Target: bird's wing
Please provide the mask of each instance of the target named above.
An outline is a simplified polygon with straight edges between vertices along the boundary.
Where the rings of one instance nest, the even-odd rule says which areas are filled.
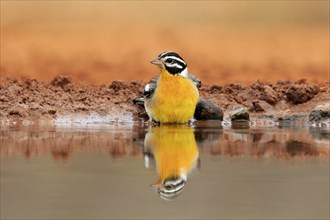
[[[156,75],[158,76],[153,77],[145,86],[141,96],[140,97],[133,100],[133,103],[136,104],[140,105],[144,105],[145,98],[146,99],[151,98],[156,88],[158,79],[159,79],[160,75]]]
[[[199,87],[200,89],[202,82],[201,84],[201,80],[193,75],[192,74],[188,74],[188,78],[191,79],[198,89]]]
[[[142,95],[145,98],[150,98],[153,94],[156,88],[158,79],[160,78],[160,75],[158,75],[156,76],[150,80],[148,84],[146,84]]]

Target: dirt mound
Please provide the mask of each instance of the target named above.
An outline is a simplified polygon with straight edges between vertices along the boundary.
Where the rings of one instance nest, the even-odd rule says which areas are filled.
[[[114,81],[108,85],[87,85],[76,83],[66,76],[57,76],[49,83],[44,82],[31,79],[25,79],[5,78],[0,81],[0,119],[17,118],[54,118],[58,114],[84,113],[88,114],[93,112],[103,115],[112,115],[114,111],[132,115],[137,118],[146,118],[146,114],[143,107],[133,104],[133,99],[139,97],[144,87],[144,83],[136,81],[127,82],[119,81]],[[278,115],[301,114],[308,114],[317,104],[329,102],[328,98],[330,91],[328,83],[318,84],[313,84],[309,83],[305,80],[300,80],[296,82],[284,81],[279,81],[275,84],[258,81],[250,85],[243,85],[234,83],[223,85],[203,85],[200,90],[201,98],[207,99],[215,104],[219,105],[225,114],[234,108],[243,106],[248,108],[250,112],[257,114],[260,113]]]
[[[49,83],[29,79],[23,80],[19,80],[12,78],[8,78],[1,81],[0,86],[0,118],[15,117],[52,117],[59,113],[61,114],[76,113],[87,113],[96,112],[100,114],[110,114],[114,108],[124,112],[135,112],[139,109],[132,104],[132,99],[137,97],[142,89],[142,84],[138,82],[134,82],[126,83],[118,81],[114,81],[109,85],[97,85],[99,86],[77,84],[72,82],[70,78],[63,76],[58,76]]]
[[[250,112],[278,113],[289,114],[298,113],[296,114],[306,113],[312,109],[317,103],[327,102],[327,95],[329,95],[329,84],[326,83],[322,84],[313,84],[309,83],[305,80],[300,80],[296,82],[284,81],[279,81],[275,84],[267,83],[259,81],[247,86],[245,85],[231,83],[223,86],[218,85],[206,86],[202,86],[201,93],[202,97],[207,98],[211,100],[222,107],[225,111],[237,107],[243,106],[248,108]]]

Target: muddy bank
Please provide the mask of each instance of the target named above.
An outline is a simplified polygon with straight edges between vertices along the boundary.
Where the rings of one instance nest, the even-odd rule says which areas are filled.
[[[80,113],[84,114],[97,113],[101,115],[111,115],[116,114],[129,115],[138,120],[146,117],[144,108],[133,104],[133,99],[137,98],[142,92],[145,82],[139,81],[124,82],[122,81],[114,81],[108,84],[100,85],[90,85],[80,84],[73,81],[68,77],[62,76],[58,76],[49,82],[45,82],[29,79],[2,78],[0,82],[0,119],[12,119],[16,118],[29,119],[42,119],[54,118],[58,115],[63,115],[75,113]],[[291,115],[307,115],[316,105],[329,102],[329,93],[330,95],[329,83],[314,84],[304,80],[300,80],[296,82],[284,81],[278,81],[274,84],[258,81],[248,85],[233,83],[222,85],[203,85],[200,90],[200,97],[207,99],[220,106],[225,116],[231,110],[236,107],[244,106],[249,110],[252,116],[267,115],[273,117],[283,117]]]

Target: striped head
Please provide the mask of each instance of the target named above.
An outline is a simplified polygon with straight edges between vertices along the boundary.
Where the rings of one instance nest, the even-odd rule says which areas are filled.
[[[173,75],[181,75],[185,77],[187,77],[188,76],[187,65],[186,63],[180,55],[175,52],[168,51],[160,54],[158,57],[151,61],[151,63],[156,65],[163,69],[167,70],[167,72]]]
[[[187,180],[187,179],[186,175],[179,175],[181,176],[169,178],[163,181],[163,182],[159,188],[158,187],[157,191],[162,199],[169,201],[174,199],[182,192]]]

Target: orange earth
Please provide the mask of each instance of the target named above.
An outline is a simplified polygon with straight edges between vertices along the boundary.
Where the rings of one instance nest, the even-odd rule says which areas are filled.
[[[146,26],[137,28],[131,27],[104,28],[88,27],[41,27],[9,26],[2,29],[1,36],[1,78],[8,77],[22,77],[50,82],[57,75],[66,75],[71,77],[73,81],[96,84],[110,83],[115,80],[141,80],[145,82],[159,72],[150,62],[154,58],[160,53],[167,50],[173,50],[179,53],[187,62],[191,73],[199,77],[204,84],[224,84],[233,82],[247,84],[260,80],[266,82],[274,83],[278,80],[287,80],[296,81],[300,79],[307,79],[311,82],[327,82],[329,78],[329,31],[325,28],[272,27],[274,28],[251,27],[231,29],[218,26],[210,26],[194,28],[183,27],[178,30],[154,28]]]

